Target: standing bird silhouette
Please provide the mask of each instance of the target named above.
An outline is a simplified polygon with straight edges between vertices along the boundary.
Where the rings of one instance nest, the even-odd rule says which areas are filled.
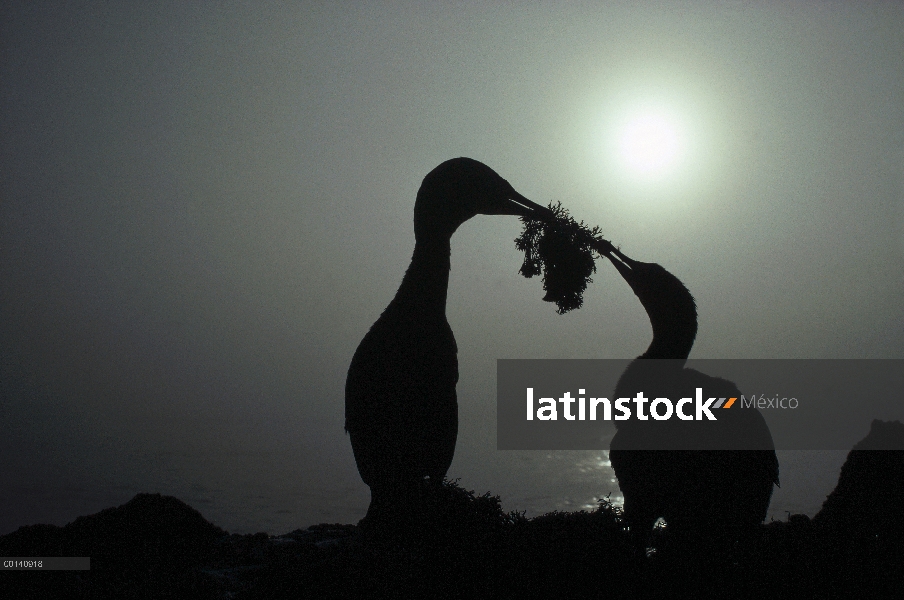
[[[645,551],[657,518],[666,520],[666,539],[674,541],[674,547],[720,553],[755,531],[766,516],[774,485],[779,483],[778,463],[769,427],[757,409],[739,407],[735,410],[717,411],[717,422],[675,419],[619,421],[611,444],[609,457],[624,497],[624,514],[634,534],[639,551]],[[609,259],[630,286],[648,314],[654,335],[646,352],[630,363],[618,381],[614,397],[632,397],[642,389],[649,399],[694,397],[695,389],[701,387],[706,397],[741,398],[735,383],[684,367],[697,334],[697,312],[694,298],[680,280],[659,265],[632,260],[607,243],[599,243],[598,250]],[[679,448],[675,450],[650,450],[657,447]]]
[[[415,247],[411,262],[396,295],[357,347],[348,371],[345,392],[345,430],[349,435],[359,473],[371,490],[371,503],[363,523],[384,522],[415,508],[418,491],[425,479],[440,485],[453,459],[458,429],[458,411],[456,389],[458,377],[457,345],[445,314],[450,267],[451,237],[460,225],[478,214],[552,218],[552,212],[526,199],[492,169],[475,160],[463,157],[442,162],[425,177],[418,192],[414,210]]]

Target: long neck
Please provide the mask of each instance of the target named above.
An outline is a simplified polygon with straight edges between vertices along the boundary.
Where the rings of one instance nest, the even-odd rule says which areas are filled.
[[[670,302],[658,302],[655,307],[645,305],[653,331],[653,340],[648,348],[641,358],[669,359],[687,360],[694,343],[697,331],[697,317],[692,298],[688,293],[686,299],[682,293],[680,301],[676,298]]]
[[[683,331],[670,330],[657,332],[654,328],[654,336],[650,345],[641,358],[670,359],[678,359],[687,360],[694,342],[696,327],[691,331],[687,330]]]
[[[442,236],[416,242],[414,251],[410,265],[392,303],[396,307],[423,314],[430,313],[445,315],[450,266],[450,257],[451,251],[450,238]]]

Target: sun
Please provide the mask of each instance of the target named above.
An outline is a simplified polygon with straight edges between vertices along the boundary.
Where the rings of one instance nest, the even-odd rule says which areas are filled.
[[[643,178],[658,179],[672,172],[680,160],[684,144],[680,128],[676,120],[665,113],[657,112],[643,112],[628,119],[621,130],[619,137],[619,154],[622,162],[632,173]]]

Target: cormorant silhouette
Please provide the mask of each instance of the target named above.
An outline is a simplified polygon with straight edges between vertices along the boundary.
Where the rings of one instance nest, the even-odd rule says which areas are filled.
[[[552,212],[526,199],[492,169],[475,160],[462,157],[443,162],[425,177],[418,192],[414,210],[415,247],[411,263],[393,300],[361,341],[349,366],[345,391],[346,413],[345,430],[349,434],[359,473],[371,490],[371,503],[364,523],[380,522],[411,510],[425,479],[440,485],[452,461],[458,431],[458,410],[456,392],[458,376],[457,346],[445,313],[450,267],[450,238],[459,226],[477,214],[517,215],[534,218],[552,218]]]
[[[631,419],[617,422],[617,431],[612,440],[609,457],[624,497],[624,513],[640,550],[645,550],[657,518],[666,520],[666,538],[685,549],[691,545],[718,553],[755,530],[765,519],[774,485],[779,483],[778,464],[769,427],[758,410],[750,408],[718,412],[716,421],[686,421],[673,418],[663,421]],[[741,398],[735,383],[684,367],[697,333],[697,312],[694,298],[681,281],[658,264],[634,261],[607,243],[598,243],[598,251],[607,256],[637,296],[649,316],[654,336],[646,352],[633,361],[621,376],[613,397],[633,397],[643,389],[647,398],[667,397],[675,400],[694,396],[695,389],[701,387],[707,397]],[[650,450],[664,443],[679,450]],[[729,450],[725,448],[758,448],[754,450]]]

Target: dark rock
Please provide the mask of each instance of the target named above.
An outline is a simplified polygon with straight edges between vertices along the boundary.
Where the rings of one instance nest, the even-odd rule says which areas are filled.
[[[0,553],[7,556],[76,555],[81,551],[92,557],[91,571],[3,572],[2,596],[13,598],[168,598],[254,600],[392,597],[401,598],[486,598],[520,600],[555,598],[653,599],[683,597],[802,599],[900,597],[901,561],[891,537],[863,535],[854,525],[830,529],[803,515],[789,515],[788,520],[760,526],[748,552],[707,561],[697,554],[684,558],[659,553],[641,557],[631,551],[632,539],[620,510],[602,500],[596,512],[551,513],[531,519],[501,510],[497,496],[477,495],[447,481],[413,518],[419,527],[402,531],[334,524],[316,525],[279,536],[226,534],[177,499],[143,493],[125,505],[80,518],[65,527],[32,524],[0,538]],[[878,526],[863,517],[858,527],[870,532]]]
[[[212,592],[203,577],[199,577],[193,568],[210,560],[216,547],[216,541],[226,533],[204,519],[199,512],[175,498],[158,494],[138,494],[126,504],[77,519],[64,527],[49,525],[27,526],[0,538],[0,556],[45,557],[58,556],[91,557],[90,571],[61,571],[42,574],[48,576],[42,582],[58,592],[80,590],[92,597],[116,596],[127,592],[131,595],[165,597],[189,593],[198,598],[209,597]],[[17,572],[9,582],[16,591],[30,597],[34,591],[35,573]]]
[[[904,534],[904,449],[904,424],[897,421],[874,420],[868,435],[851,449],[841,470],[838,483],[814,519],[816,525],[842,535],[866,538],[885,537]]]
[[[818,534],[816,547],[817,563],[821,566],[823,579],[841,595],[852,597],[898,597],[904,582],[904,488],[901,483],[904,478],[904,424],[897,421],[886,422],[874,420],[868,435],[851,450],[842,468],[837,486],[827,498],[813,522]]]

